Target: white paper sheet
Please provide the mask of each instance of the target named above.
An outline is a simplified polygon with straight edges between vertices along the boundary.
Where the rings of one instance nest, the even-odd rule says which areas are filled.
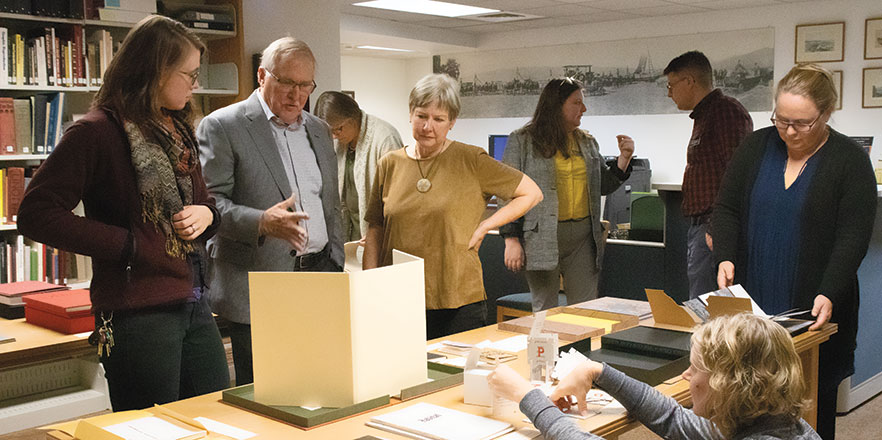
[[[528,343],[528,335],[523,334],[511,337],[498,341],[492,343],[490,346],[492,348],[516,353],[527,349]]]
[[[127,440],[172,440],[179,439],[205,431],[192,430],[188,430],[156,417],[144,417],[117,424],[104,427],[103,429],[121,437]]]
[[[196,417],[195,419],[204,425],[208,431],[221,434],[239,440],[244,440],[255,436],[258,434],[238,428],[204,417]]]

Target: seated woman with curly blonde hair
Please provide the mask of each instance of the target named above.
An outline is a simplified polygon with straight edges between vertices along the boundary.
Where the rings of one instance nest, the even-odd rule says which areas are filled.
[[[803,380],[801,363],[789,334],[784,328],[768,319],[746,314],[715,318],[695,329],[691,341],[690,367],[682,374],[689,384],[693,408],[687,409],[655,389],[625,375],[612,367],[589,360],[581,364],[563,379],[549,399],[507,366],[500,366],[488,379],[495,393],[520,403],[520,408],[548,440],[601,438],[582,431],[557,408],[568,408],[575,402],[584,415],[587,411],[585,396],[594,384],[611,394],[639,421],[657,434],[668,439],[820,439],[819,435],[799,416],[809,403],[806,399],[808,389]]]

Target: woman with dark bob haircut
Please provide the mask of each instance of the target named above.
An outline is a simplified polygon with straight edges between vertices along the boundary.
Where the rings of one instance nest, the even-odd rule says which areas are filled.
[[[190,98],[197,85],[201,54],[206,48],[194,33],[173,19],[150,15],[132,28],[108,67],[89,113],[69,128],[54,151],[34,175],[20,208],[19,227],[23,235],[51,246],[92,257],[91,301],[97,329],[90,339],[99,345],[114,411],[144,408],[229,387],[229,374],[220,335],[202,291],[204,286],[205,241],[215,233],[220,219],[203,181],[192,124]],[[76,216],[70,211],[82,201],[86,217]]]
[[[605,164],[596,139],[580,128],[582,114],[586,111],[582,84],[571,78],[552,79],[542,91],[532,119],[527,125],[511,133],[503,157],[503,162],[531,177],[539,186],[544,196],[544,200],[518,220],[499,229],[505,240],[504,262],[507,268],[516,272],[526,268],[526,276],[532,295],[532,307],[534,312],[557,306],[561,274],[568,305],[597,298],[600,267],[603,256],[603,228],[600,222],[600,197],[617,189],[630,173],[630,160],[634,151],[634,142],[629,136],[617,135],[619,157]]]
[[[362,110],[354,99],[348,95],[338,91],[326,91],[320,95],[316,102],[314,114],[328,123],[335,141],[338,170],[338,190],[341,202],[343,232],[345,241],[358,241],[363,239],[369,226],[363,215],[366,209],[379,160],[385,154],[403,147],[402,141],[396,129],[387,122]]]

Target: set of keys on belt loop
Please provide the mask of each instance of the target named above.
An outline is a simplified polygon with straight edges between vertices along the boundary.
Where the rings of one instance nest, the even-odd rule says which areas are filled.
[[[101,326],[89,336],[89,343],[98,346],[98,357],[104,356],[109,357],[111,353],[111,349],[114,345],[113,330],[112,326],[113,312],[110,312],[109,318],[105,318],[104,312],[100,312]]]

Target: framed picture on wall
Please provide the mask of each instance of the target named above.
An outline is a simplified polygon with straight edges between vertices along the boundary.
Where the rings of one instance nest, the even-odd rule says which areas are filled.
[[[797,25],[795,37],[795,63],[818,62],[838,62],[844,60],[844,36],[845,22],[840,22],[828,23]]]
[[[863,77],[862,108],[882,108],[882,67],[875,68],[863,68]]]
[[[864,59],[882,59],[882,17],[870,18],[866,20],[865,31],[864,54]]]
[[[843,70],[831,70],[832,76],[838,99],[836,110],[841,110],[843,106],[842,104],[843,102],[842,92]]]

